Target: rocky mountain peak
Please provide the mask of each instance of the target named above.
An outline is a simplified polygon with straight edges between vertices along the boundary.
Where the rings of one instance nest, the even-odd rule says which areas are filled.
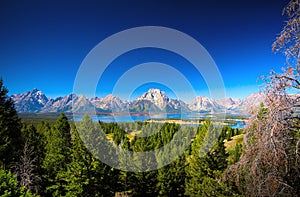
[[[264,100],[264,95],[258,93],[249,95],[249,96],[243,99],[238,99],[226,98],[217,100],[202,96],[197,96],[192,102],[188,103],[178,100],[170,99],[165,92],[158,89],[152,88],[133,101],[128,101],[122,100],[118,97],[110,94],[103,98],[87,98],[83,95],[70,94],[63,97],[58,97],[54,99],[46,97],[43,92],[35,88],[33,90],[20,94],[16,94],[11,96],[15,103],[17,111],[22,113],[27,112],[70,112],[74,111],[82,112],[96,108],[97,112],[128,112],[128,110],[135,112],[148,112],[150,109],[158,112],[214,112],[224,112],[225,108],[230,113],[248,113],[248,111]]]
[[[235,100],[229,97],[225,97],[227,98],[224,98],[216,100],[216,102],[220,105],[222,105],[226,107],[227,108],[232,107],[230,106],[236,105],[239,101],[240,100]]]
[[[106,96],[105,96],[102,101],[105,102],[111,102],[116,101],[120,101],[120,99],[118,97],[111,94],[110,94]]]
[[[194,111],[213,111],[213,112],[221,110],[225,108],[221,105],[220,105],[214,100],[210,98],[203,96],[198,96],[189,104],[189,108]]]
[[[151,88],[146,92],[136,99],[137,101],[141,101],[146,100],[151,102],[157,106],[159,108],[164,108],[166,106],[170,99],[168,97],[165,92],[158,89]]]
[[[43,92],[35,88],[33,90],[26,92],[22,94],[16,94],[12,95],[12,98],[15,102],[15,104],[17,111],[22,112],[36,112],[41,110],[41,109],[49,100],[44,94]]]

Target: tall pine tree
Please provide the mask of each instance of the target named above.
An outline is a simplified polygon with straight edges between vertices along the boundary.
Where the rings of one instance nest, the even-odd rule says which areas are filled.
[[[63,181],[57,176],[60,171],[66,171],[66,165],[70,160],[70,149],[71,141],[70,126],[67,118],[64,113],[61,113],[49,133],[47,134],[46,139],[47,143],[45,148],[46,152],[45,158],[43,162],[43,168],[45,171],[44,177],[47,184],[46,191],[47,195],[55,196],[64,195],[64,192],[62,188]]]
[[[227,166],[227,154],[225,151],[224,142],[224,135],[221,135],[211,150],[208,151],[208,153],[202,156],[200,153],[204,150],[201,149],[208,148],[202,145],[206,143],[206,140],[211,141],[211,132],[213,136],[214,134],[219,132],[214,130],[221,128],[214,128],[210,121],[206,121],[204,125],[201,126],[199,131],[192,145],[192,155],[187,159],[188,165],[187,169],[186,190],[185,195],[196,196],[229,196],[234,195],[228,187],[219,180],[220,176],[222,172]]]
[[[19,153],[20,149],[21,141],[21,124],[14,106],[12,99],[7,96],[8,90],[3,86],[3,82],[1,78],[0,81],[0,137],[0,164],[6,166],[4,167],[9,167],[11,164],[11,162],[16,161],[16,158]]]

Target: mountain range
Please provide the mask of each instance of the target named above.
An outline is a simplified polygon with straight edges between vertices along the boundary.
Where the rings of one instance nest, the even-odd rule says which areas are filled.
[[[13,94],[11,97],[15,104],[16,110],[20,113],[38,113],[61,112],[75,112],[82,113],[92,109],[99,113],[101,112],[106,113],[112,112],[116,113],[129,112],[163,112],[172,113],[205,112],[216,112],[214,113],[222,112],[243,114],[247,114],[255,107],[264,100],[264,96],[259,93],[252,94],[243,99],[224,98],[219,100],[215,100],[204,96],[198,96],[192,101],[188,103],[178,99],[170,99],[163,90],[151,88],[133,101],[122,100],[118,97],[110,94],[103,98],[93,97],[95,98],[88,98],[82,95],[69,94],[68,96],[53,98],[49,98],[40,90],[36,89],[20,94]]]

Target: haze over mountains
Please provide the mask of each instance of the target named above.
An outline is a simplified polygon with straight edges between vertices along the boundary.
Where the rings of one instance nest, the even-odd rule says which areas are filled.
[[[219,100],[215,100],[204,96],[197,96],[192,102],[188,103],[178,99],[170,99],[165,92],[158,89],[154,89],[150,89],[139,97],[132,101],[122,100],[116,96],[112,95],[108,95],[104,98],[88,98],[82,95],[69,94],[68,96],[53,98],[49,98],[40,90],[36,89],[20,94],[13,94],[11,97],[15,103],[16,110],[20,113],[38,113],[61,112],[74,112],[83,113],[87,111],[87,110],[96,109],[96,112],[115,112],[119,113],[126,112],[157,112],[178,113],[201,112],[224,112],[231,113],[246,114],[261,102],[263,101],[263,95],[258,93],[249,95],[249,96],[243,99],[224,98]]]

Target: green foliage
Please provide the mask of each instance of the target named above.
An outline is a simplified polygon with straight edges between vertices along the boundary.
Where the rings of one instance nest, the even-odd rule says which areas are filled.
[[[232,194],[225,191],[231,191],[226,184],[221,183],[219,179],[222,172],[226,169],[227,165],[227,158],[228,156],[225,150],[224,141],[226,136],[223,131],[219,137],[212,148],[212,149],[207,152],[208,153],[203,155],[203,147],[207,150],[207,147],[203,146],[209,141],[209,142],[213,142],[210,135],[214,135],[219,128],[214,128],[210,121],[206,121],[200,128],[194,141],[192,145],[192,154],[187,158],[188,165],[186,169],[187,174],[185,195],[196,196],[210,196],[214,190],[215,194],[212,195],[226,195],[230,196]],[[226,190],[223,189],[226,188]]]
[[[35,196],[28,191],[26,191],[25,187],[19,187],[18,184],[17,180],[13,174],[9,171],[8,171],[1,169],[0,170],[0,196],[3,197],[30,197]]]
[[[35,125],[35,126],[44,121],[47,120],[51,125],[54,124],[58,117],[59,117],[60,113],[27,113],[22,113],[18,114],[19,118],[25,123],[27,124],[31,124]]]
[[[113,123],[94,123],[89,116],[85,115],[82,121],[71,125],[65,115],[61,114],[53,125],[43,121],[35,126],[31,124],[22,124],[22,139],[33,151],[30,157],[34,158],[37,165],[37,172],[42,175],[43,180],[40,195],[45,196],[111,196],[122,194],[132,196],[162,196],[205,195],[214,189],[214,195],[235,195],[232,189],[226,184],[220,181],[221,173],[227,165],[227,155],[223,142],[225,138],[239,134],[238,130],[227,128],[221,130],[213,127],[209,119],[199,128],[184,127],[180,129],[180,125],[168,123],[164,124],[136,123],[124,123],[120,125]],[[194,138],[194,133],[197,133],[190,149],[186,150],[184,154],[168,165],[154,171],[136,172],[119,171],[99,161],[94,155],[105,153],[102,157],[107,159],[116,157],[115,147],[136,152],[145,152],[158,149],[173,140],[175,145],[169,150],[169,156],[178,152],[181,146]],[[141,171],[155,167],[157,162],[168,159],[159,154],[148,158],[133,154],[132,160],[116,161],[123,165],[134,165],[134,170]],[[221,135],[208,154],[201,155],[204,149],[208,148],[207,144],[211,142],[216,135]],[[178,132],[180,130],[187,136],[180,136]],[[106,137],[111,135],[111,141]],[[127,128],[128,135],[123,128]]]
[[[103,140],[97,141],[101,133],[99,125],[97,123],[93,123],[91,119],[88,115],[85,115],[81,123],[76,126],[72,124],[72,134],[71,153],[70,157],[71,161],[66,166],[67,170],[60,172],[58,176],[64,181],[63,186],[64,191],[66,192],[66,196],[113,196],[117,180],[117,171],[96,159],[89,151],[81,139],[82,136],[86,143],[91,143],[89,148],[97,148],[97,142],[103,142]],[[80,133],[76,128],[80,129]]]
[[[60,171],[66,171],[66,165],[70,159],[69,157],[71,141],[70,128],[67,117],[62,113],[57,120],[49,132],[45,133],[46,137],[46,143],[45,150],[46,152],[44,161],[42,166],[45,172],[44,178],[46,179],[45,181],[47,184],[45,193],[55,196],[63,195],[64,193],[62,186],[65,182],[58,176]]]
[[[157,186],[158,192],[158,196],[183,196],[185,191],[185,180],[186,176],[185,167],[185,155],[182,155],[177,159],[170,164],[158,170],[158,178],[157,176],[158,181]]]
[[[242,146],[241,144],[236,144],[233,154],[233,163],[239,162],[237,161],[239,160],[242,153],[242,149],[243,151]]]
[[[260,121],[261,120],[268,114],[268,110],[267,109],[262,102],[261,104],[260,102],[259,111],[257,115],[257,117]]]
[[[226,184],[221,181],[222,172],[227,166],[228,155],[225,150],[224,139],[231,140],[233,136],[240,134],[241,131],[227,127],[223,129],[214,127],[208,119],[201,127],[185,127],[172,123],[149,123],[145,122],[125,123],[118,124],[114,123],[93,122],[87,114],[81,122],[70,123],[63,112],[52,125],[44,121],[33,124],[21,123],[14,108],[12,101],[6,96],[7,92],[0,80],[0,132],[1,136],[0,143],[0,150],[1,166],[8,169],[13,164],[15,176],[9,171],[0,170],[0,195],[5,196],[33,196],[32,192],[44,196],[113,196],[117,195],[140,196],[170,196],[199,195],[204,196],[210,194],[221,196],[235,195],[234,190]],[[126,167],[130,166],[134,172],[118,170],[102,162],[109,161],[115,166]],[[175,160],[168,165],[156,170],[150,171],[156,168],[159,163],[168,161],[175,156]],[[237,146],[233,156],[238,160],[241,149]],[[154,150],[159,150],[156,154],[142,155],[138,152],[148,152]],[[127,156],[120,159],[116,159],[123,154]],[[165,150],[166,154],[162,154],[161,149]],[[193,141],[190,147],[187,147],[191,141]],[[172,141],[172,146],[167,147]],[[126,150],[132,152],[125,152],[121,150]],[[183,153],[178,157],[178,153]]]
[[[3,86],[3,82],[1,78],[0,80],[0,137],[0,164],[7,166],[8,166],[12,163],[10,162],[16,161],[16,158],[19,153],[20,148],[21,144],[21,136],[20,132],[21,128],[20,120],[19,119],[12,100],[7,96],[8,90]]]
[[[213,126],[208,119],[200,128],[182,127],[178,124],[144,123],[140,122],[130,123],[95,123],[88,115],[84,116],[82,121],[70,124],[66,116],[62,113],[53,124],[43,121],[33,124],[21,124],[11,102],[6,96],[2,96],[3,107],[11,104],[10,108],[0,107],[1,116],[0,127],[3,138],[0,145],[0,155],[4,166],[8,166],[9,162],[15,161],[15,168],[18,180],[9,171],[1,170],[0,175],[1,184],[0,191],[7,196],[33,196],[29,191],[45,196],[113,196],[117,195],[142,196],[162,196],[207,195],[212,189],[214,195],[234,195],[230,187],[220,181],[221,174],[227,165],[227,155],[223,142],[225,138],[230,139],[240,131],[229,128],[224,132]],[[166,156],[160,153],[147,157],[135,153],[158,150],[172,141],[173,143]],[[98,158],[112,161],[114,165],[125,166],[132,165],[135,172],[117,170],[101,162]],[[148,171],[156,167],[159,162],[168,161],[168,157],[178,154],[180,152],[184,153],[168,165],[153,171]],[[122,154],[122,149],[131,151],[131,156],[124,160],[117,160],[117,154]],[[219,134],[220,136],[210,151],[209,145]],[[181,150],[193,139],[194,138],[191,148]],[[7,91],[1,85],[0,95],[6,95]],[[17,155],[21,156],[19,161],[14,159]],[[5,155],[8,151],[12,157]],[[36,178],[42,177],[42,181]],[[31,184],[26,183],[29,179]],[[31,175],[26,178],[27,174]]]
[[[23,123],[21,131],[22,133],[22,139],[33,152],[33,157],[36,158],[36,162],[39,167],[38,171],[40,172],[41,170],[42,161],[43,161],[45,154],[45,144],[43,136],[43,133],[40,133],[38,132],[36,127],[32,124],[27,125]]]
[[[190,195],[193,196],[209,197],[212,196],[224,197],[226,196],[230,197],[237,196],[242,196],[237,193],[233,191],[233,189],[219,179],[218,178],[204,177],[202,183],[201,182],[200,187],[201,189],[194,195]]]

